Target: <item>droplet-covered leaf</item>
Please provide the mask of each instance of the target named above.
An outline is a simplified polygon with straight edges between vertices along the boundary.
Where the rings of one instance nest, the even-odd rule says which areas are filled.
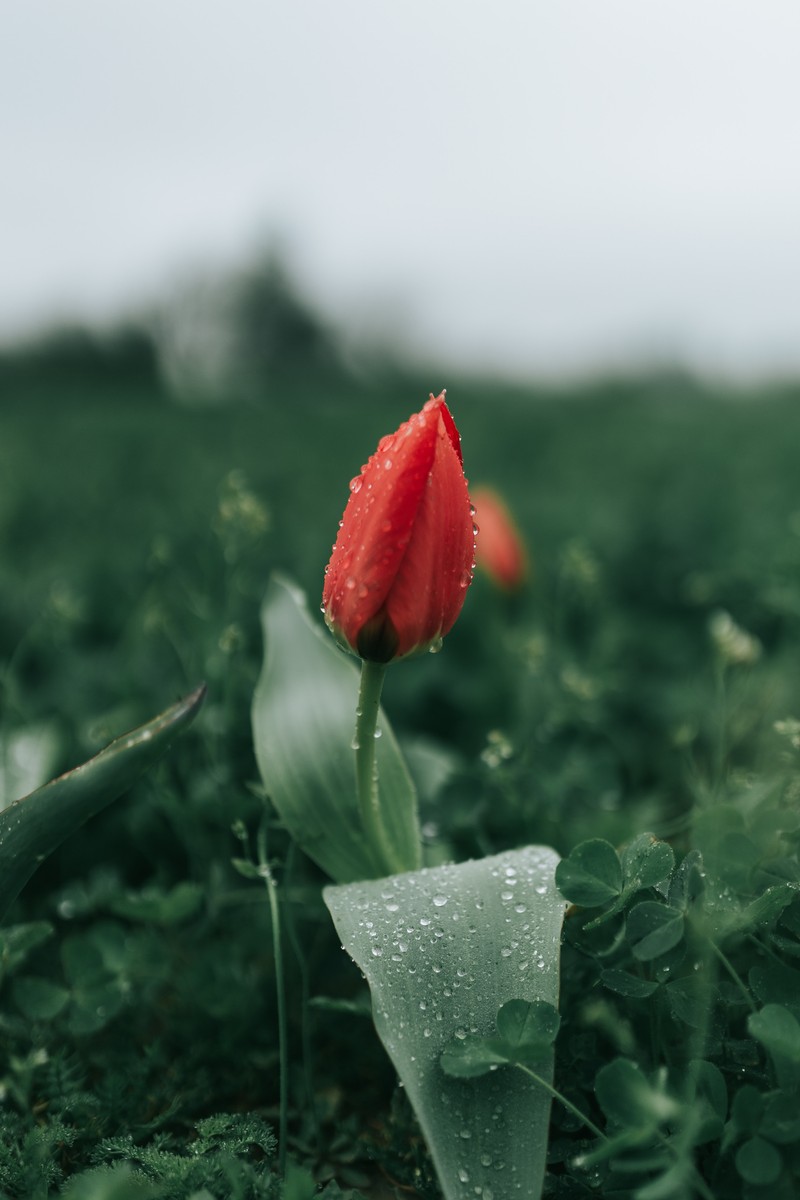
[[[621,858],[623,874],[623,884],[625,892],[632,892],[653,887],[668,878],[674,866],[674,852],[668,844],[655,838],[653,834],[645,833],[638,836],[623,849]]]
[[[369,982],[376,1028],[395,1065],[424,1132],[447,1200],[474,1200],[478,1186],[497,1200],[520,1200],[514,1181],[525,1178],[527,1200],[539,1197],[544,1171],[550,1098],[543,1088],[520,1071],[493,1068],[517,1051],[501,1040],[497,1027],[498,1007],[513,1004],[506,1014],[508,1034],[524,1038],[526,1028],[538,1037],[553,1028],[557,1000],[560,935],[565,905],[555,886],[556,853],[542,847],[530,847],[477,861],[432,868],[373,881],[325,889],[324,895],[342,942]],[[546,1050],[535,1071],[549,1082],[552,1072],[552,1051]],[[547,1009],[529,1007],[543,1001]],[[472,1042],[464,1051],[454,1046]]]

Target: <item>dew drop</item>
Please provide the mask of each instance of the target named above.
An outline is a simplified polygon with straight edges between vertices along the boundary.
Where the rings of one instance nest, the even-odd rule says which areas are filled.
[[[433,895],[433,904],[438,907],[442,907],[446,904],[448,899],[445,895],[441,894]]]
[[[371,952],[374,957],[381,957],[383,952],[381,948],[377,946],[371,947]]]
[[[426,927],[431,924],[431,919],[427,917],[421,917],[419,923],[421,926]]]
[[[465,1183],[469,1182],[470,1177],[469,1172],[466,1168],[463,1167],[458,1169],[458,1178],[460,1182]]]
[[[357,476],[350,480],[349,488],[351,492],[355,494],[359,492],[363,484],[363,480],[361,476]]]

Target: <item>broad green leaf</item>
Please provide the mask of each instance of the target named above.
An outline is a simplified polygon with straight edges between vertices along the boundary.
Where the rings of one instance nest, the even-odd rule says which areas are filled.
[[[782,1093],[773,1093],[766,1101],[760,1128],[761,1133],[772,1142],[777,1144],[796,1145],[800,1143],[800,1107],[795,1096]]]
[[[557,1004],[560,934],[565,905],[553,881],[557,855],[547,848],[530,847],[477,861],[431,868],[374,881],[325,889],[324,896],[342,942],[369,982],[376,1027],[411,1100],[431,1151],[446,1200],[475,1200],[476,1187],[492,1193],[495,1200],[519,1200],[515,1181],[525,1179],[525,1197],[534,1200],[540,1195],[545,1163],[550,1098],[539,1085],[519,1071],[490,1071],[492,1065],[451,1050],[454,1042],[489,1041],[489,1052],[497,1052],[496,1023],[498,1007],[517,1000]],[[456,1072],[473,1077],[452,1078],[439,1063],[446,1048]],[[535,1069],[547,1081],[552,1077],[552,1052]]]
[[[666,998],[674,1018],[694,1029],[703,1030],[706,1026],[708,1019],[708,1002],[701,997],[705,987],[704,981],[698,981],[694,976],[670,981],[664,985],[663,994]]]
[[[771,1143],[757,1135],[744,1143],[737,1151],[735,1158],[736,1169],[746,1182],[757,1185],[767,1185],[775,1182],[781,1174],[783,1164],[780,1153]]]
[[[27,976],[14,979],[12,989],[15,1003],[21,1012],[31,1020],[50,1020],[61,1012],[69,1001],[70,995],[68,990],[48,980],[33,976]]]
[[[800,1017],[800,972],[777,961],[767,961],[754,967],[749,971],[748,980],[755,995],[764,1004],[775,1003],[787,1007],[796,1017]]]
[[[602,971],[599,981],[606,987],[620,995],[633,999],[640,999],[648,997],[659,988],[658,982],[644,979],[620,968],[612,968]]]
[[[600,1068],[595,1079],[595,1092],[601,1109],[612,1124],[630,1131],[655,1129],[663,1122],[676,1116],[680,1111],[680,1105],[659,1085],[651,1084],[639,1066],[629,1059],[618,1058]]]
[[[6,974],[12,974],[25,960],[34,949],[53,935],[54,929],[50,922],[38,921],[11,926],[0,931],[0,984]]]
[[[611,844],[601,839],[590,839],[579,844],[573,849],[568,857],[559,863],[556,875],[557,885],[567,900],[583,907],[596,907],[616,898],[621,892],[623,883],[622,868],[617,852]]]
[[[800,1025],[792,1013],[779,1004],[767,1004],[759,1011],[749,1016],[747,1024],[749,1032],[763,1044],[773,1060],[780,1087],[787,1089],[796,1086],[800,1072]]]
[[[540,1057],[545,1050],[552,1046],[560,1025],[560,1017],[556,1007],[544,1001],[530,1001],[514,999],[501,1006],[497,1016],[497,1035],[508,1048],[510,1061],[527,1061]]]
[[[706,1060],[695,1059],[689,1063],[687,1072],[694,1086],[697,1095],[705,1097],[715,1115],[723,1120],[727,1117],[728,1101],[727,1086],[723,1074],[713,1063]]]
[[[682,913],[663,904],[656,902],[644,901],[633,908],[627,917],[626,935],[634,956],[640,961],[650,961],[669,951],[681,941],[684,928],[684,918]]]
[[[203,902],[203,889],[199,884],[184,880],[168,891],[160,888],[146,889],[140,892],[116,895],[109,906],[115,915],[134,921],[150,923],[162,926],[172,926],[183,922],[195,914]]]
[[[127,790],[136,778],[163,755],[176,735],[191,722],[203,702],[206,687],[202,687],[148,723],[118,738],[86,763],[61,776],[0,812],[0,920],[37,867],[55,848],[86,821]]]
[[[625,892],[632,892],[656,886],[669,876],[674,866],[674,852],[668,844],[655,838],[652,833],[645,833],[640,835],[624,848],[621,858],[623,874],[623,884]]]
[[[376,747],[381,812],[396,862],[385,862],[363,833],[356,794],[354,736],[359,679],[357,667],[325,631],[311,624],[302,593],[282,579],[272,578],[263,607],[264,662],[253,700],[252,721],[255,750],[262,781],[286,828],[302,849],[338,883],[384,876],[394,870],[413,869],[420,865],[420,843],[414,787],[388,722],[382,713],[378,723],[382,733]]]

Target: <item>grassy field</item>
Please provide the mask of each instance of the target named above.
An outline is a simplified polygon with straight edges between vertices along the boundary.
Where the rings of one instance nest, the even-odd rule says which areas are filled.
[[[261,811],[248,711],[261,659],[259,605],[271,571],[280,569],[300,583],[315,609],[349,481],[378,442],[447,381],[411,379],[354,387],[278,389],[259,406],[182,407],[125,385],[0,399],[0,744],[6,801],[70,767],[205,680],[210,694],[199,719],[162,764],[46,861],[18,900],[0,940],[0,1196],[243,1198],[280,1194],[272,1172],[278,1069],[269,912],[263,889],[237,875],[230,862],[242,849],[232,827],[254,829]],[[800,396],[795,388],[736,395],[666,376],[549,393],[476,380],[449,380],[448,400],[460,429],[467,475],[502,490],[527,540],[534,571],[525,592],[509,600],[479,576],[442,654],[393,669],[383,698],[416,773],[432,856],[467,858],[529,843],[549,843],[565,854],[586,837],[621,843],[646,830],[668,839],[679,855],[692,845],[696,814],[715,793],[752,811],[754,789],[798,789],[790,719],[800,715]],[[317,1182],[337,1190],[397,1185],[434,1198],[437,1187],[402,1094],[363,1009],[362,980],[342,952],[319,895],[322,878],[275,825],[270,836],[285,908],[291,1025],[289,1200],[301,1200]],[[565,956],[563,1085],[593,1106],[591,1078],[575,1066],[619,1047],[621,1022],[649,1068],[659,1062],[637,1002],[611,995],[592,1020],[581,1008],[588,970],[579,943]],[[548,1196],[637,1196],[638,1180],[610,1185],[569,1168],[565,1146],[581,1142],[573,1120],[557,1108]],[[727,1164],[716,1166],[715,1196],[757,1196],[761,1185]],[[20,767],[11,760],[25,731],[35,735]],[[745,1041],[738,1010],[723,1040]],[[732,1087],[739,1065],[717,1061]]]

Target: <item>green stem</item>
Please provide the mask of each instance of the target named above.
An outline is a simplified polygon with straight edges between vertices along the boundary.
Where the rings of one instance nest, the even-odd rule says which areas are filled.
[[[298,934],[292,905],[285,905],[285,927],[288,939],[297,963],[301,981],[301,1039],[306,1102],[312,1123],[318,1152],[322,1153],[322,1138],[315,1096],[311,1032],[311,1018],[309,967],[308,958]],[[296,843],[290,841],[285,864],[284,880],[286,885],[290,881],[296,853]],[[285,886],[284,895],[289,897]]]
[[[382,864],[387,871],[403,870],[403,865],[397,861],[382,820],[379,801],[376,755],[376,736],[381,694],[387,665],[363,660],[362,664],[355,734],[353,745],[356,756],[356,773],[357,795],[363,826],[369,843],[378,851]]]
[[[728,702],[725,666],[721,661],[716,664],[716,678],[715,682],[716,692],[718,726],[715,751],[714,772],[714,777],[711,783],[712,801],[717,801],[722,793],[727,755],[727,736]]]
[[[258,865],[267,890],[272,927],[273,955],[276,983],[276,999],[279,1049],[279,1128],[278,1151],[278,1176],[282,1180],[285,1176],[288,1112],[288,1042],[285,997],[285,982],[283,964],[279,903],[276,884],[268,863],[266,841],[266,818],[263,819],[258,834]]]
[[[757,1011],[757,1007],[749,990],[727,957],[717,945],[710,936],[708,938],[708,943],[713,953],[717,958],[739,991],[751,1012]]]
[[[608,1138],[580,1109],[536,1072],[524,1064],[520,1063],[514,1063],[517,1067],[548,1092],[553,1098],[557,1100],[586,1126],[597,1138],[607,1142]]]

